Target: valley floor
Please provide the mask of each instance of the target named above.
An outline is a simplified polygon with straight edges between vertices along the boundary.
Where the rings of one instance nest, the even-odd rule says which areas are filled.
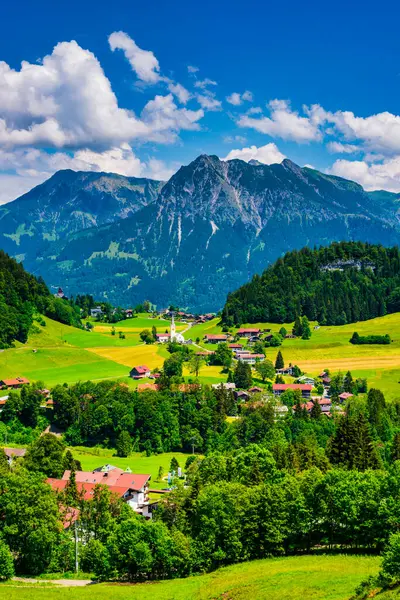
[[[107,599],[117,599],[141,600],[146,597],[152,600],[210,600],[214,599],[239,600],[348,600],[353,594],[356,586],[370,575],[375,575],[379,568],[379,558],[368,556],[334,555],[305,556],[260,560],[220,569],[210,574],[175,580],[130,585],[97,584],[84,587],[59,587],[42,583],[38,584],[30,584],[8,582],[0,585],[0,596],[12,600],[19,600],[28,596],[31,600],[64,599],[72,600]]]
[[[62,325],[45,317],[46,327],[37,326],[40,332],[30,335],[27,345],[0,351],[0,374],[2,378],[24,376],[33,381],[42,380],[48,388],[57,384],[89,380],[116,379],[123,381],[134,388],[138,384],[129,378],[129,370],[136,365],[145,364],[152,369],[161,367],[168,354],[165,346],[158,344],[147,346],[141,343],[139,334],[144,329],[151,329],[154,324],[159,332],[165,332],[169,327],[169,321],[142,316],[115,325],[116,334],[112,335],[112,325],[94,322],[94,330],[89,332]],[[280,348],[286,364],[298,364],[303,371],[312,376],[318,375],[323,369],[328,368],[333,372],[351,370],[354,377],[367,377],[369,386],[381,388],[388,400],[400,397],[400,312],[368,321],[342,326],[321,327],[312,331],[312,338],[307,341],[299,339],[286,339]],[[184,334],[194,341],[199,338],[200,347],[206,350],[213,350],[217,347],[203,342],[204,334],[222,332],[217,318],[206,323],[194,326]],[[361,335],[389,333],[393,341],[389,346],[355,346],[349,343],[350,337],[355,330]],[[209,384],[225,381],[227,377],[218,366],[202,366],[199,381]],[[250,325],[278,332],[281,324],[260,323]],[[278,348],[269,348],[266,357],[274,362]],[[182,331],[187,328],[187,324],[177,323],[177,330]],[[185,368],[184,377],[194,376]],[[291,331],[292,324],[285,324],[287,331]],[[119,330],[126,336],[123,340],[119,336]]]

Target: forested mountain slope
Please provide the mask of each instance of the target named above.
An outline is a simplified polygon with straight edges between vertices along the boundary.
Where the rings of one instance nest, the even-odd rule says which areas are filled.
[[[389,248],[357,242],[343,242],[313,250],[306,247],[299,251],[290,252],[270,266],[260,275],[255,275],[251,281],[229,295],[223,311],[223,321],[227,324],[264,321],[281,322],[292,322],[297,315],[306,315],[309,319],[318,320],[320,324],[341,325],[375,317],[400,310],[400,253],[398,247]]]

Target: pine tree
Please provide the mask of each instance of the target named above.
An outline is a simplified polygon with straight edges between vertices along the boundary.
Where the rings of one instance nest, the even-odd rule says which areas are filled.
[[[400,432],[397,432],[394,437],[391,448],[391,457],[392,461],[400,460]]]
[[[281,351],[279,350],[277,354],[276,360],[275,363],[275,369],[283,369],[284,367],[284,360]]]
[[[66,502],[67,506],[74,506],[78,503],[79,497],[76,480],[76,470],[74,465],[70,472],[70,477],[68,481],[66,486],[65,491]]]
[[[307,340],[311,338],[311,330],[308,318],[304,316],[303,315],[301,323],[302,327],[302,336],[301,334],[302,339]]]
[[[116,442],[117,457],[128,457],[130,453],[132,448],[132,444],[131,437],[128,431],[124,430],[119,435]]]
[[[349,393],[353,393],[354,384],[352,375],[350,371],[348,371],[345,376],[343,382],[343,387],[344,391]]]
[[[310,412],[310,417],[313,419],[319,419],[321,416],[322,410],[321,412],[321,407],[317,399],[313,401],[313,406]]]
[[[292,331],[293,335],[300,337],[303,335],[303,330],[302,323],[299,316],[297,315],[295,319],[295,322]]]
[[[235,368],[234,375],[234,382],[237,388],[242,389],[248,389],[252,384],[252,374],[250,365],[247,364],[239,360]]]

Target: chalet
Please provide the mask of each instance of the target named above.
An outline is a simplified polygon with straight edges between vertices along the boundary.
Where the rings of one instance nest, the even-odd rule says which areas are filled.
[[[246,401],[248,400],[250,396],[248,392],[241,390],[234,392],[235,399],[239,401]]]
[[[280,375],[293,375],[293,367],[291,366],[283,368],[279,369],[276,369],[276,373]]]
[[[24,448],[11,448],[5,447],[3,449],[7,457],[7,460],[10,466],[13,461],[14,459],[22,457],[26,454],[26,449]]]
[[[76,471],[75,475],[78,492],[82,493],[84,500],[92,500],[96,485],[105,485],[112,492],[129,504],[136,513],[142,514],[145,507],[149,502],[148,491],[151,475],[145,474],[135,474],[110,465],[109,464],[89,472],[81,471]],[[64,490],[69,482],[71,471],[65,471],[61,480],[50,478],[47,481],[55,491]]]
[[[90,316],[94,318],[98,316],[102,316],[103,314],[103,312],[100,306],[90,309]]]
[[[308,376],[304,375],[298,378],[298,383],[309,384],[313,386],[315,385],[315,379]]]
[[[24,377],[17,377],[13,379],[8,379],[0,380],[0,387],[3,388],[14,388],[12,389],[20,388],[24,385],[26,385],[30,383],[28,379]]]
[[[257,386],[253,386],[248,390],[250,394],[261,393],[263,392],[263,389]]]
[[[260,332],[262,331],[258,328],[241,328],[237,331],[237,335],[240,337],[245,337],[250,338],[255,336],[259,336]]]
[[[297,336],[293,334],[289,334],[291,333],[285,335],[285,339],[296,339]]]
[[[236,388],[236,387],[235,383],[227,382],[228,383],[221,382],[220,383],[212,384],[212,388],[215,389],[220,389],[221,387],[226,390],[235,390]]]
[[[132,318],[133,316],[133,310],[131,309],[126,309],[125,312],[125,317],[128,318]]]
[[[341,403],[346,401],[354,395],[348,392],[344,392],[339,395],[339,399]]]
[[[286,391],[291,390],[295,391],[296,390],[300,390],[303,398],[311,398],[312,385],[306,384],[273,384],[272,388],[274,396],[279,396]]]
[[[215,344],[227,342],[228,338],[228,335],[222,334],[206,334],[204,337],[206,343],[210,343]]]
[[[322,414],[326,414],[330,413],[332,405],[331,400],[326,398],[314,398],[313,401],[310,401],[302,405],[303,408],[306,408],[307,412],[310,413],[314,405],[314,402],[318,402],[320,406]]]
[[[54,294],[54,297],[61,299],[67,299],[67,298],[64,293],[61,287],[59,287],[57,293]]]
[[[156,339],[158,343],[168,343],[170,340],[170,333],[157,333],[156,335]]]
[[[322,382],[325,387],[329,387],[331,382],[331,378],[327,377],[329,376],[325,376],[322,378]]]
[[[130,377],[136,380],[140,379],[147,378],[150,376],[151,372],[149,368],[145,365],[139,365],[141,366],[136,366],[131,369],[130,373]]]
[[[256,364],[256,362],[261,362],[265,360],[265,355],[263,354],[252,354],[246,353],[248,354],[241,354],[237,356],[238,360],[251,365]]]
[[[244,347],[240,344],[236,343],[231,343],[227,345],[230,349],[234,351],[240,350]]]
[[[256,335],[254,335],[248,338],[249,343],[254,343],[258,341],[260,341],[260,336]]]

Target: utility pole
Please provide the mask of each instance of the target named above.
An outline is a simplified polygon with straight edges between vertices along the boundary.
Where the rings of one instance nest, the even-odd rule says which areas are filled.
[[[75,522],[75,573],[78,573],[79,569],[78,558],[78,542],[77,523],[77,519]]]

